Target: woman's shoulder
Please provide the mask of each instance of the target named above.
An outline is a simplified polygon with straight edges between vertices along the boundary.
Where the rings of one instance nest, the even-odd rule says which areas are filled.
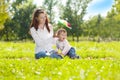
[[[32,27],[31,26],[30,31],[35,31],[35,29],[36,28]]]

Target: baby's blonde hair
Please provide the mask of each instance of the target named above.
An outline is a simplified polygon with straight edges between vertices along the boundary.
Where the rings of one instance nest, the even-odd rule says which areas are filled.
[[[60,28],[60,30],[59,28],[56,34],[58,36],[63,32],[67,34],[67,32],[64,28]]]

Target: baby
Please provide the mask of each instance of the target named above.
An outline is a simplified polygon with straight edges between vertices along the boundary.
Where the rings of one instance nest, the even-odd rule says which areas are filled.
[[[65,56],[68,56],[73,59],[76,59],[74,58],[79,59],[79,56],[76,55],[75,49],[71,46],[67,40],[67,31],[66,30],[62,28],[63,29],[59,29],[56,34],[56,38],[57,36],[56,41],[56,46],[58,54],[60,49],[61,53],[59,53]]]

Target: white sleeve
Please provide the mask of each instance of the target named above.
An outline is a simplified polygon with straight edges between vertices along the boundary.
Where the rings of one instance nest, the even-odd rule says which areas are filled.
[[[64,49],[62,50],[62,54],[66,55],[70,49],[71,47],[68,41],[66,39],[64,43],[66,43],[64,45]]]
[[[52,41],[52,42],[55,46],[56,44],[56,43],[58,39],[59,38],[54,38],[53,36]]]
[[[43,42],[46,44],[52,43],[54,46],[55,42],[55,39],[52,37],[49,38]]]
[[[56,49],[54,49],[58,52],[59,51],[58,42],[58,38],[54,38],[55,40],[55,45]]]
[[[53,32],[53,26],[50,24],[49,23],[50,33],[53,37],[54,30]]]
[[[50,33],[52,36],[52,37],[48,39],[49,42],[53,42],[51,43],[55,45],[56,44],[56,40],[59,38],[54,38],[53,35],[54,31],[53,32],[53,27],[50,23],[49,25],[50,29]]]
[[[40,39],[38,34],[37,33],[37,32],[33,26],[30,30],[31,35],[36,44],[36,45],[40,46],[44,45],[44,41]]]

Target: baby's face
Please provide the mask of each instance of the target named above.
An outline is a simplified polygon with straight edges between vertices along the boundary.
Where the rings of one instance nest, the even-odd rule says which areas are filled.
[[[64,41],[67,37],[67,33],[63,32],[62,31],[58,37],[60,41]]]

